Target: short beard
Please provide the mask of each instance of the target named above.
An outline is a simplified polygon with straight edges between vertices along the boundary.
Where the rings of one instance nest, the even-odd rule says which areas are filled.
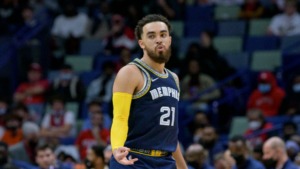
[[[166,63],[169,61],[171,54],[171,48],[169,48],[164,52],[159,52],[157,55],[155,50],[151,50],[146,47],[145,46],[145,51],[146,51],[148,55],[151,59],[152,60],[157,63],[161,64]]]

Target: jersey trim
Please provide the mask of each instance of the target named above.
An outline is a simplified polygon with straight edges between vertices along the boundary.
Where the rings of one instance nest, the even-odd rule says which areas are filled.
[[[172,76],[175,82],[179,92],[180,92],[180,85],[177,79],[173,73],[168,69],[166,69],[168,72],[169,70],[169,72]]]
[[[146,94],[149,90],[151,85],[151,78],[148,72],[141,66],[136,63],[132,62],[130,63],[129,64],[137,66],[142,72],[142,73],[144,77],[144,84],[141,90],[139,91],[135,94],[134,94],[132,99],[136,99],[140,98]]]
[[[140,59],[137,58],[133,60],[137,62],[140,64],[145,68],[157,76],[161,78],[168,78],[169,74],[169,73],[164,67],[164,71],[166,72],[165,74],[161,73],[158,72],[142,61]]]

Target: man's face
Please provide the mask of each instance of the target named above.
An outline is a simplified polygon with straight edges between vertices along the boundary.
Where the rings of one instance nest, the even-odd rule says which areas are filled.
[[[171,36],[169,35],[169,31],[167,26],[165,23],[161,22],[157,21],[159,22],[152,22],[145,25],[144,24],[143,30],[142,37],[141,35],[141,40],[139,40],[139,44],[141,48],[145,51],[152,60],[157,63],[167,63],[171,55],[171,47],[170,49],[171,41]]]
[[[45,150],[40,150],[37,152],[36,161],[40,168],[41,167],[43,169],[47,169],[51,166],[55,165],[55,156],[52,150],[51,149],[47,149]]]
[[[263,160],[267,160],[271,159],[276,160],[274,158],[277,152],[275,151],[277,150],[271,147],[269,146],[271,145],[264,145],[263,148]]]
[[[35,82],[41,79],[41,72],[37,71],[34,71],[32,70],[28,72],[28,80],[31,82]]]
[[[202,137],[203,141],[209,142],[211,141],[215,141],[216,137],[216,134],[213,128],[211,127],[206,127],[203,131],[203,135]]]
[[[102,113],[93,113],[92,118],[93,116],[92,121],[92,125],[95,126],[101,126],[103,123],[103,117]]]
[[[56,112],[60,112],[64,110],[64,104],[60,101],[54,101],[52,107],[53,111]]]

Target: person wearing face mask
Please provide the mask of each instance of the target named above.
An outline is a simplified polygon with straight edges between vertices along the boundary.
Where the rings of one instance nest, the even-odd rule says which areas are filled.
[[[205,126],[202,132],[202,136],[199,141],[199,142],[208,152],[208,158],[209,164],[213,165],[214,159],[213,159],[215,155],[219,153],[224,151],[224,148],[222,144],[218,142],[218,136],[214,127],[210,126]]]
[[[274,126],[270,123],[265,121],[265,119],[262,113],[263,112],[258,109],[250,109],[252,110],[248,110],[247,115],[248,123],[248,127],[244,134],[245,137],[247,137],[258,131],[271,129]],[[264,133],[257,136],[258,137],[250,138],[248,139],[250,144],[254,147],[261,144],[268,138],[268,134]]]
[[[5,142],[1,142],[0,140],[0,169],[18,169],[12,162],[10,158],[9,157],[8,150],[8,146]]]
[[[271,137],[264,143],[263,148],[263,158],[266,169],[297,169],[297,166],[289,159],[285,146],[285,144],[281,138],[277,137]]]
[[[12,159],[22,161],[29,163],[35,163],[35,150],[38,144],[39,132],[39,126],[36,124],[32,122],[26,122],[22,125],[23,137],[23,141],[9,148],[9,152],[10,152]]]
[[[264,71],[259,74],[258,78],[258,82],[257,89],[254,90],[251,94],[248,100],[247,107],[248,111],[250,109],[260,109],[265,117],[270,117],[274,116],[278,114],[278,110],[284,97],[285,97],[285,91],[278,86],[274,75],[270,72]]]
[[[206,150],[199,144],[193,144],[189,146],[186,151],[185,156],[187,163],[189,169],[213,169],[213,167],[208,164],[207,159],[207,154],[208,154]]]
[[[283,100],[279,110],[280,114],[287,115],[295,115],[300,114],[300,103],[299,105],[300,99],[300,74],[296,74],[292,80],[292,84],[287,88],[287,94]]]
[[[23,138],[23,133],[21,127],[21,120],[18,116],[14,114],[9,113],[5,116],[4,121],[5,119],[5,130],[3,135],[0,139],[0,141],[2,141],[9,145],[10,146],[14,145],[21,142]]]
[[[85,88],[82,82],[78,76],[73,72],[73,70],[72,66],[68,64],[64,64],[60,69],[58,77],[54,80],[50,87],[49,93],[49,97],[60,94],[64,95],[66,101],[71,102],[75,101],[80,102],[84,99],[85,95]]]
[[[230,154],[235,161],[235,166],[232,168],[237,169],[265,169],[265,167],[263,165],[263,164],[251,157],[249,148],[248,147],[246,139],[243,136],[237,135],[231,138],[228,145],[229,145]]]

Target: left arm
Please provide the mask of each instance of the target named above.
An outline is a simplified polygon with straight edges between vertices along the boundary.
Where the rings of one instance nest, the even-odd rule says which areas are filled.
[[[181,151],[180,148],[179,141],[177,145],[176,151],[172,153],[172,155],[176,162],[176,165],[177,169],[188,169],[188,168],[184,159]]]

